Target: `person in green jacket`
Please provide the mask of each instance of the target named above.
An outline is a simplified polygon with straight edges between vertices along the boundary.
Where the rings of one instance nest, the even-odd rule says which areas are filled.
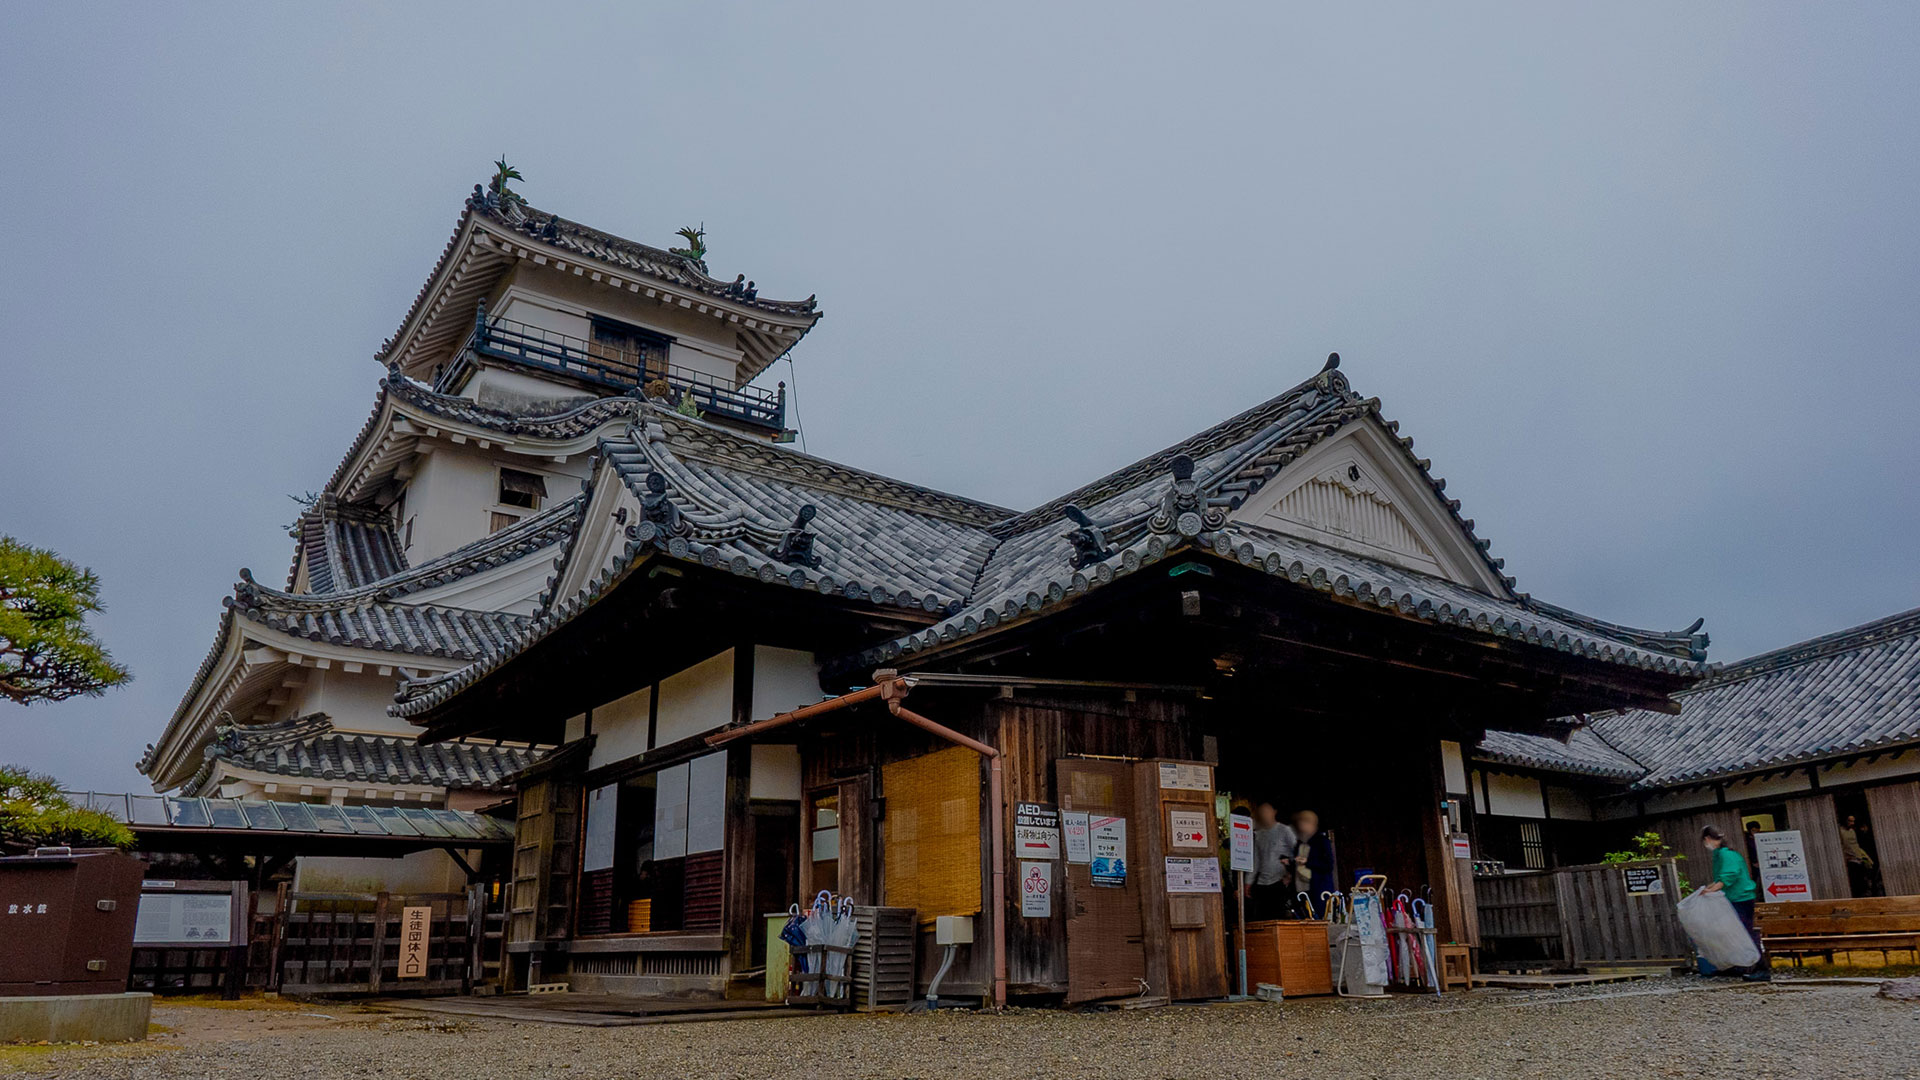
[[[1702,829],[1702,842],[1709,852],[1711,880],[1704,891],[1723,891],[1754,942],[1756,949],[1763,953],[1759,961],[1742,975],[1749,980],[1766,980],[1769,976],[1769,964],[1754,925],[1754,916],[1758,890],[1747,861],[1738,851],[1728,846],[1722,833],[1716,826],[1708,825]]]

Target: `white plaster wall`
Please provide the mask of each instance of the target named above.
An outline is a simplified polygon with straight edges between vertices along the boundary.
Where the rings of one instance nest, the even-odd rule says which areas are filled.
[[[1909,778],[1920,771],[1920,751],[1908,750],[1873,761],[1837,766],[1822,766],[1819,771],[1822,786],[1868,782],[1899,778]]]
[[[1645,809],[1648,814],[1659,814],[1714,805],[1718,802],[1717,794],[1711,789],[1690,790],[1649,795],[1645,800]]]
[[[647,734],[652,690],[648,687],[596,707],[592,714],[591,727],[596,741],[589,758],[589,768],[595,768],[642,754],[648,749]],[[569,738],[573,737],[571,720],[568,729]],[[582,716],[582,731],[586,725]]]
[[[798,801],[802,798],[801,760],[798,746],[756,744],[751,747],[749,797],[755,799]]]
[[[563,742],[571,743],[584,738],[586,734],[586,714],[580,714],[565,720],[563,732]]]
[[[436,893],[463,892],[466,886],[466,876],[443,851],[424,851],[393,859],[303,856],[297,860],[293,891],[346,892]],[[465,852],[470,865],[476,865],[477,852]]]
[[[498,504],[498,469],[504,466],[544,476],[548,495],[542,510],[579,492],[586,470],[586,455],[576,455],[565,463],[438,442],[418,460],[408,487],[406,512],[414,522],[413,543],[406,552],[410,565],[417,565],[489,535],[493,511],[525,517],[537,511]]]
[[[598,314],[671,337],[714,355],[739,357],[738,331],[732,324],[678,305],[668,305],[625,290],[618,290],[586,278],[522,262],[507,276],[488,308],[509,318],[584,338],[589,336],[588,314]],[[725,376],[731,381],[734,372],[728,371]]]
[[[1448,794],[1461,794],[1468,791],[1461,744],[1459,742],[1442,740],[1440,744],[1445,790]]]
[[[1551,819],[1566,820],[1591,821],[1595,818],[1591,803],[1583,793],[1569,788],[1546,785],[1546,800]]]
[[[730,649],[661,681],[655,744],[663,745],[724,726],[732,720],[734,651]]]
[[[1540,783],[1536,778],[1495,773],[1489,773],[1487,777],[1486,795],[1489,815],[1540,819],[1547,816]]]
[[[1810,790],[1811,785],[1805,773],[1797,771],[1786,775],[1762,779],[1741,781],[1727,784],[1725,788],[1727,800],[1732,804],[1748,800],[1799,794]]]
[[[762,645],[757,645],[754,652],[754,681],[750,719],[759,720],[806,705],[821,701],[826,696],[820,688],[817,664],[813,653]]]
[[[398,675],[379,676],[372,669],[350,674],[337,665],[327,670],[306,669],[307,684],[295,690],[289,710],[280,717],[306,715],[316,712],[326,712],[336,729],[345,732],[415,737],[420,730],[403,719],[390,716],[385,712],[392,703],[398,680]]]

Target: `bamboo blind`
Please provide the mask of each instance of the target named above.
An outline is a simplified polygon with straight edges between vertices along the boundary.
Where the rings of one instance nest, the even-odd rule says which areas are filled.
[[[981,908],[980,759],[972,750],[956,747],[883,766],[882,777],[886,808],[884,835],[885,898],[888,906],[914,908],[923,922],[941,915],[972,915]]]

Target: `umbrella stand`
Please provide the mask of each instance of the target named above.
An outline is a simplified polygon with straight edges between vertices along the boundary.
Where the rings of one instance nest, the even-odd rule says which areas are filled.
[[[789,978],[788,1004],[847,1008],[852,1002],[848,969],[852,952],[852,938],[856,934],[850,900],[837,900],[830,891],[823,890],[816,897],[811,907],[801,920],[802,944],[792,946],[796,962]],[[836,911],[845,908],[847,929],[839,931]],[[844,933],[848,944],[837,944]]]

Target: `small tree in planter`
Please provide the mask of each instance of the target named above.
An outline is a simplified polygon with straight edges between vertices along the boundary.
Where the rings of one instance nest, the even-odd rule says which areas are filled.
[[[1679,863],[1684,863],[1686,856],[1678,853],[1668,845],[1657,831],[1650,830],[1635,835],[1632,839],[1632,850],[1608,852],[1603,858],[1604,863],[1615,864],[1646,860],[1657,860],[1671,857],[1676,860],[1677,883],[1682,894],[1690,891],[1688,879],[1680,872]]]
[[[0,765],[0,853],[27,853],[37,847],[52,846],[130,848],[135,838],[127,826],[109,815],[74,805],[60,790],[56,780],[15,765]]]

